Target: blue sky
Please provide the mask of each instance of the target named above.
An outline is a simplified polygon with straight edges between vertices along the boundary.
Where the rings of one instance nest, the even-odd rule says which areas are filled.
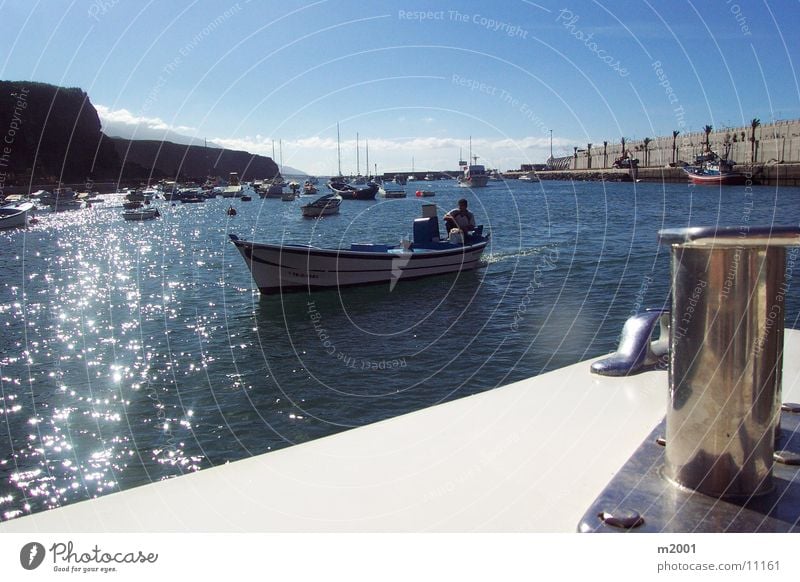
[[[799,48],[800,2],[715,1],[535,2],[522,0],[438,2],[426,1],[208,1],[134,2],[125,0],[0,2],[0,34],[4,49],[0,62],[0,79],[31,80],[84,88],[101,113],[104,127],[145,137],[171,131],[270,156],[273,140],[281,140],[284,163],[318,175],[336,172],[336,122],[341,124],[343,171],[356,171],[355,134],[361,141],[360,170],[364,172],[364,140],[370,139],[370,167],[377,163],[379,170],[410,169],[413,157],[416,170],[454,168],[470,137],[481,162],[504,170],[547,158],[551,130],[557,155],[586,144],[698,130],[707,123],[717,127],[745,125],[755,116],[765,121],[800,117]]]

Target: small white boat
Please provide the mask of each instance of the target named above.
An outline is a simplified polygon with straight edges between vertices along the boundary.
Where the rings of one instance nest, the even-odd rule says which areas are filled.
[[[532,171],[525,174],[522,174],[518,179],[522,181],[539,181],[538,177],[534,171]]]
[[[221,189],[220,193],[222,197],[226,198],[237,197],[237,198],[242,196],[242,186],[239,179],[237,172],[231,172],[229,176],[228,185]]]
[[[138,208],[140,209],[135,209],[123,211],[122,215],[124,220],[129,221],[139,221],[155,219],[160,216],[160,214],[157,208]]]
[[[10,204],[0,207],[0,229],[23,227],[27,226],[29,215],[33,213],[34,209],[34,204],[30,202],[23,202],[18,204]]]
[[[415,219],[413,227],[414,239],[395,246],[380,244],[352,244],[349,249],[323,248],[299,244],[268,244],[241,240],[234,234],[229,235],[244,259],[261,294],[270,294],[291,291],[309,291],[388,282],[392,287],[398,281],[472,270],[482,266],[481,256],[489,241],[489,235],[484,236],[482,225],[459,241],[441,240],[435,205],[424,205],[422,218]]]
[[[314,217],[327,216],[333,214],[338,213],[342,200],[341,196],[335,193],[326,195],[312,202],[301,207],[302,215],[306,217]]]
[[[379,190],[380,195],[386,198],[405,198],[407,195],[405,189],[395,186],[390,183],[384,183]]]

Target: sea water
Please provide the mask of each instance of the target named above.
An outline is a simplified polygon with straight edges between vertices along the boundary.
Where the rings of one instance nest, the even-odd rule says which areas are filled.
[[[692,187],[685,184],[570,182],[491,182],[488,188],[469,190],[445,180],[425,185],[437,193],[433,198],[417,198],[410,183],[406,199],[342,202],[340,214],[316,220],[302,218],[299,206],[307,201],[213,199],[201,204],[173,205],[160,201],[161,218],[140,223],[123,221],[119,200],[79,211],[38,214],[38,224],[0,234],[0,521],[271,451],[493,388],[612,351],[626,318],[645,309],[669,304],[669,249],[657,243],[658,229],[702,225],[747,226],[800,223],[800,188]],[[391,285],[261,297],[228,234],[259,241],[347,248],[351,242],[398,243],[412,234],[412,220],[421,215],[421,204],[437,203],[440,216],[462,197],[491,236],[484,269]],[[800,327],[800,262],[796,249],[788,251],[787,327]],[[237,216],[225,213],[232,203]]]

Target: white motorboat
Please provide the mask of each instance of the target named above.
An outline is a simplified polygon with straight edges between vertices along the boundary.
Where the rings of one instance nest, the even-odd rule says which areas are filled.
[[[439,239],[439,226],[435,205],[426,205],[423,209],[423,217],[413,220],[414,241],[394,246],[382,244],[352,244],[349,249],[323,248],[299,244],[271,244],[240,240],[236,235],[229,235],[246,262],[260,291],[265,294],[297,290],[309,291],[379,283],[394,284],[398,281],[472,270],[482,266],[481,256],[489,241],[489,236],[483,236],[483,226],[478,227],[463,240],[455,242]]]
[[[313,202],[312,202],[301,207],[302,216],[317,218],[315,217],[326,216],[338,213],[342,200],[340,195],[333,193],[321,197]]]
[[[485,166],[477,164],[478,156],[472,154],[471,136],[469,142],[469,159],[473,161],[472,164],[460,159],[459,166],[461,173],[457,180],[459,186],[472,188],[477,187],[486,187],[489,180],[489,174],[486,170]]]
[[[459,186],[472,188],[477,187],[483,187],[487,186],[489,179],[489,175],[486,171],[484,166],[476,163],[472,164],[465,164],[461,162],[462,174],[459,176],[458,181]],[[474,156],[474,161],[477,161],[477,156]]]
[[[406,192],[404,188],[395,186],[391,183],[383,183],[379,189],[379,194],[386,198],[404,198],[407,196]]]
[[[535,172],[536,171],[531,171],[524,174],[520,175],[518,179],[522,181],[539,181],[539,179]]]
[[[17,204],[10,204],[0,207],[0,229],[6,229],[10,228],[23,227],[27,226],[29,217],[34,212],[34,204],[30,202],[24,202]]]
[[[225,198],[237,197],[241,197],[243,188],[241,184],[237,173],[233,172],[229,175],[228,185],[221,190],[221,196]]]

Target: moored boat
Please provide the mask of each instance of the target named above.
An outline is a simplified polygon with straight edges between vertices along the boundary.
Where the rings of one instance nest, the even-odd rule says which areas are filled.
[[[123,211],[122,216],[125,221],[141,221],[154,219],[160,216],[160,213],[157,208],[138,208],[140,209],[135,209]]]
[[[259,196],[262,198],[273,198],[278,199],[283,197],[283,189],[284,183],[282,178],[277,177],[268,183],[264,183],[259,191]]]
[[[747,175],[734,171],[735,162],[730,160],[721,158],[714,152],[697,157],[695,165],[684,167],[684,171],[692,184],[703,185],[741,185],[747,183]]]
[[[489,180],[489,176],[484,166],[477,164],[477,156],[474,156],[472,160],[476,163],[470,164],[460,161],[462,172],[458,179],[459,186],[472,188],[479,187],[486,187]]]
[[[241,197],[243,189],[238,176],[238,173],[232,171],[229,176],[228,182],[227,186],[221,189],[220,193],[222,197],[226,198],[237,197]]]
[[[352,244],[349,249],[323,248],[299,244],[274,244],[245,241],[232,234],[230,238],[242,255],[259,290],[265,294],[293,291],[309,291],[361,285],[387,283],[393,286],[398,281],[472,270],[482,266],[481,256],[489,241],[489,235],[483,236],[483,226],[478,227],[464,238],[460,236],[460,241],[441,240],[439,233],[439,224],[435,205],[424,205],[422,218],[415,219],[413,227],[414,239],[395,246],[382,244]]]
[[[373,200],[378,192],[379,186],[374,183],[369,183],[365,188],[360,188],[341,182],[335,182],[333,181],[329,183],[329,188],[344,199],[351,200]]]
[[[301,207],[301,212],[304,217],[314,217],[327,216],[333,214],[338,213],[342,198],[337,194],[333,193],[324,196],[312,202]]]
[[[34,212],[34,204],[31,202],[24,202],[17,204],[10,204],[0,207],[0,229],[23,227],[27,226],[29,217]]]
[[[407,195],[405,189],[401,187],[395,186],[390,183],[384,183],[379,189],[380,195],[386,198],[405,198]]]
[[[80,209],[84,207],[84,202],[78,199],[76,193],[70,188],[56,188],[52,193],[44,191],[40,193],[39,200],[41,204],[48,206],[55,212],[60,211]]]

